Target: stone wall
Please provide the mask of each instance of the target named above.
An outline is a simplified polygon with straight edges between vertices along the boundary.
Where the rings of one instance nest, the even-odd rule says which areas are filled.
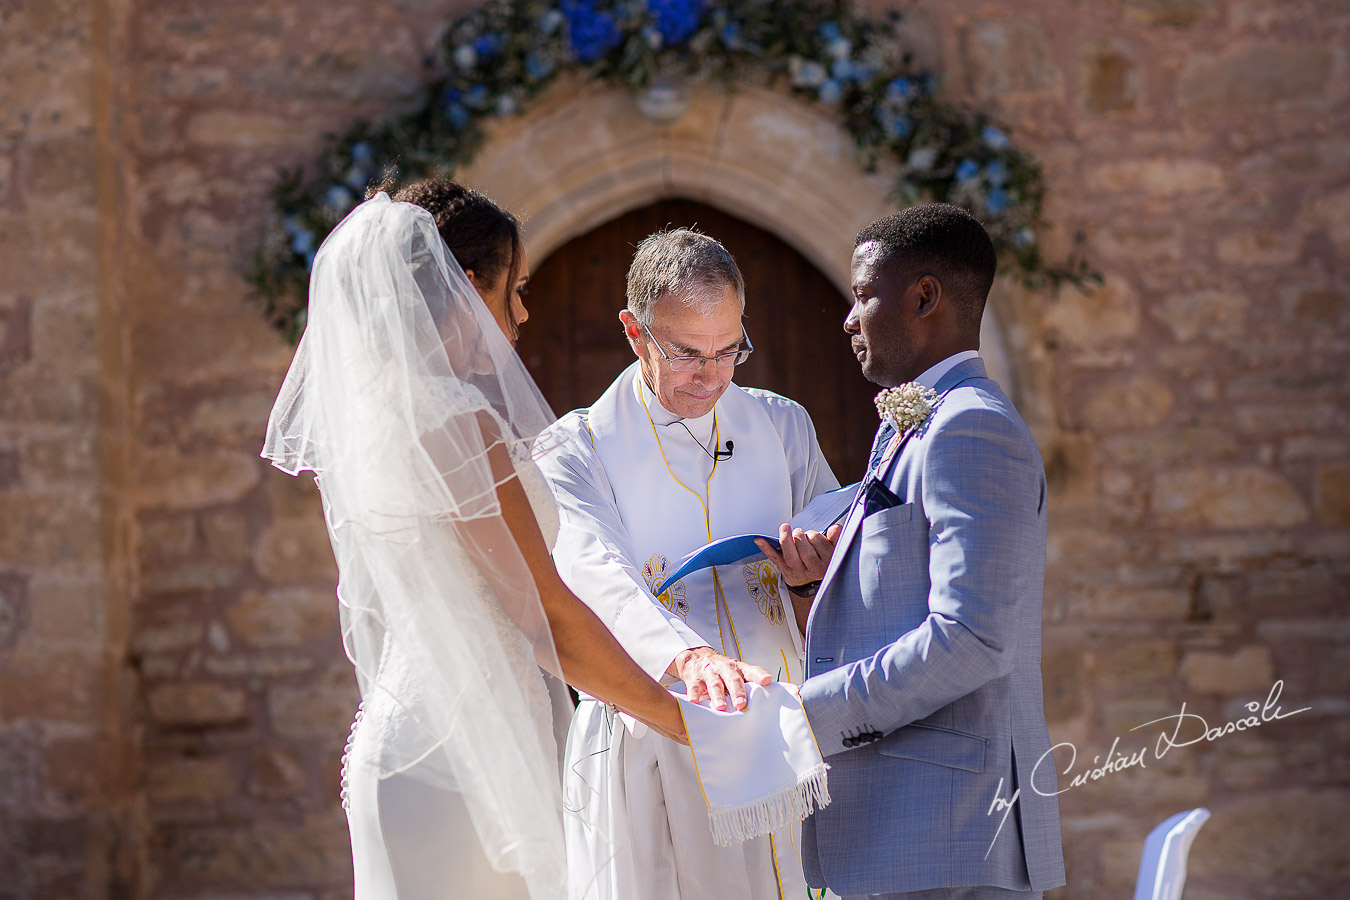
[[[1047,700],[1052,738],[1073,745],[1058,752],[1061,790],[1070,897],[1125,895],[1138,867],[1139,837],[1172,812],[1203,804],[1215,813],[1194,844],[1188,898],[1332,895],[1350,865],[1349,834],[1335,810],[1347,802],[1345,603],[1350,593],[1349,453],[1350,354],[1350,152],[1345,9],[1321,5],[1128,0],[1053,12],[1052,4],[960,5],[939,27],[948,68],[975,100],[994,107],[1039,149],[1051,182],[1049,210],[1064,250],[1076,239],[1107,277],[1104,289],[1091,295],[1006,295],[1022,353],[1025,395],[1054,485],[1045,614]],[[1185,710],[1221,728],[1283,679],[1283,711],[1312,707],[1296,718],[1157,754],[1158,735],[1172,734],[1178,720],[1138,727]],[[1146,747],[1145,764],[1072,788],[1070,779],[1106,762],[1115,740],[1125,757]],[[1198,735],[1197,719],[1186,719],[1178,743]]]
[[[0,897],[108,896],[125,891],[136,868],[138,832],[131,787],[130,721],[125,714],[129,681],[120,663],[127,636],[128,589],[124,495],[117,458],[122,361],[105,328],[115,292],[107,290],[103,265],[105,104],[99,80],[106,63],[97,39],[99,15],[91,3],[0,3],[0,874]]]
[[[241,276],[257,241],[275,168],[309,160],[325,133],[392,107],[412,88],[437,26],[465,4],[459,0],[276,4],[190,0],[0,0],[0,873],[0,897],[338,897],[350,892],[345,824],[337,804],[337,766],[356,696],[338,644],[331,558],[312,487],[257,460],[263,422],[291,353],[266,328]],[[1283,709],[1312,708],[1296,717],[1172,752],[1062,794],[1070,885],[1055,896],[1089,898],[1127,893],[1144,833],[1169,813],[1203,803],[1215,813],[1195,843],[1188,898],[1334,896],[1350,871],[1342,812],[1350,798],[1346,599],[1350,556],[1350,273],[1343,261],[1350,252],[1350,10],[1336,0],[1116,0],[1102,4],[960,0],[917,6],[907,25],[917,50],[950,76],[950,89],[995,110],[1046,164],[1055,252],[1079,245],[1107,277],[1094,295],[1001,290],[996,299],[1024,408],[1040,439],[1054,487],[1045,633],[1048,710],[1053,738],[1078,749],[1064,787],[1120,739],[1118,752],[1154,746],[1160,726],[1130,730],[1185,708],[1218,726],[1284,679]]]

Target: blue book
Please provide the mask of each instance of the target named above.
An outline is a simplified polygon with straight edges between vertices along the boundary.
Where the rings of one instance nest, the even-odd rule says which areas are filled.
[[[762,537],[778,550],[781,546],[777,537],[769,535],[741,534],[716,540],[696,550],[683,558],[666,578],[653,586],[652,593],[659,596],[667,585],[675,583],[692,572],[713,566],[728,565],[763,555],[754,541]],[[817,496],[795,517],[788,522],[795,528],[823,532],[844,518],[856,495],[859,484],[855,483]]]

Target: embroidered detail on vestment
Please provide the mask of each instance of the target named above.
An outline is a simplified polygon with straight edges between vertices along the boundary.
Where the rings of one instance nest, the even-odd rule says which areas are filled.
[[[771,623],[778,624],[785,620],[785,612],[780,591],[780,574],[777,568],[767,560],[746,564],[742,567],[749,594],[754,600],[759,610]]]
[[[686,596],[686,590],[682,580],[668,587],[657,598],[665,607],[687,621],[690,609]],[[654,585],[664,580],[669,568],[669,562],[666,556],[658,553],[649,558],[643,565],[642,575],[649,589],[653,589]]]

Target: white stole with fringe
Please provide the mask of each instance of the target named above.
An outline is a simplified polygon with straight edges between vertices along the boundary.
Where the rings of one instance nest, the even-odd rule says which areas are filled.
[[[830,803],[827,778],[828,764],[824,763],[794,684],[780,682],[766,687],[750,684],[745,711],[717,712],[706,697],[696,704],[681,699],[680,704],[708,811],[714,842],[727,847],[796,823]]]

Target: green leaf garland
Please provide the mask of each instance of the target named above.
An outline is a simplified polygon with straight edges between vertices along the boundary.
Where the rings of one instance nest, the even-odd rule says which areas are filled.
[[[424,89],[409,111],[379,123],[359,122],[339,136],[309,170],[283,171],[274,194],[277,222],[255,260],[249,279],[263,299],[268,320],[292,342],[304,331],[309,269],[321,241],[371,187],[391,174],[398,182],[453,172],[481,150],[487,119],[517,114],[565,72],[582,72],[589,78],[641,90],[661,75],[715,81],[732,88],[736,83],[785,84],[794,96],[834,111],[854,141],[858,163],[869,172],[885,159],[900,166],[893,196],[899,207],[923,201],[951,202],[973,211],[988,228],[1006,268],[1031,287],[1069,283],[1082,287],[1102,279],[1081,257],[1050,265],[1040,251],[1044,182],[1038,164],[987,114],[943,99],[935,75],[919,70],[897,41],[898,12],[882,19],[854,15],[842,0],[630,0],[491,0],[450,25],[428,63]]]

